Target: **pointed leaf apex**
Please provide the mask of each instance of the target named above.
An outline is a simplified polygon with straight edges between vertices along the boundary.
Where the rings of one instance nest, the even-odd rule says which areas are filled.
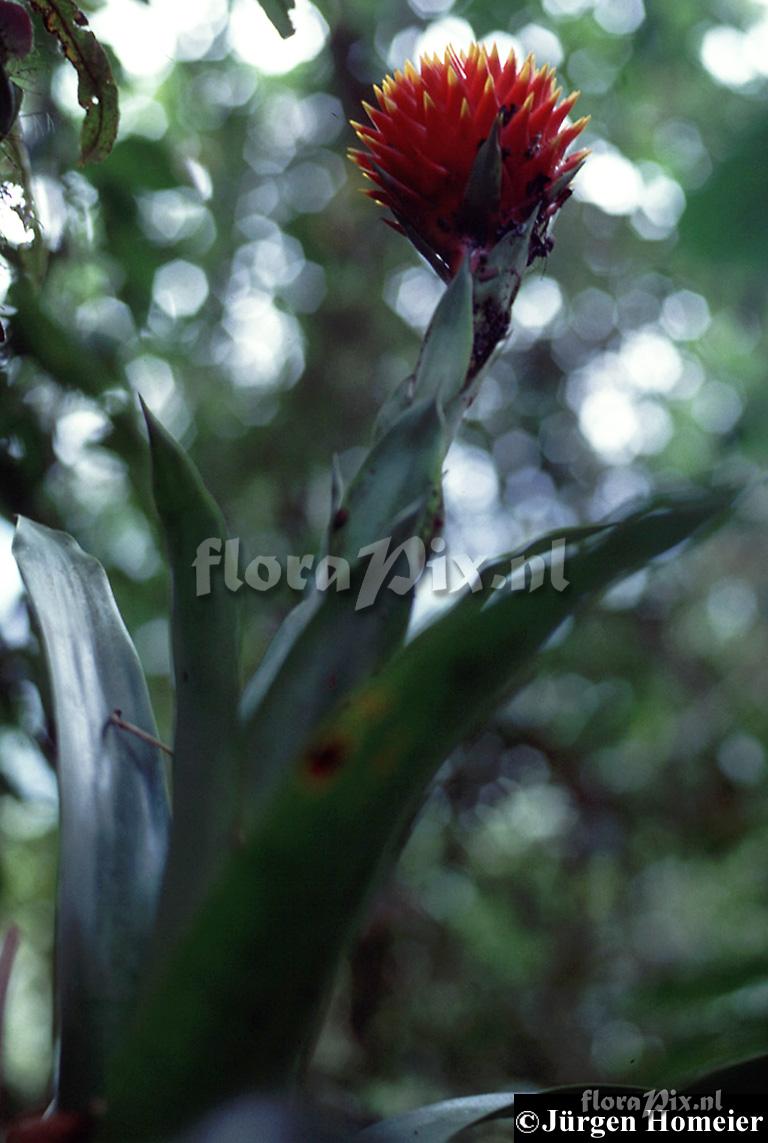
[[[589,155],[589,150],[583,152],[579,152],[570,159],[573,164],[556,179],[547,190],[546,197],[549,202],[556,202],[578,173]]]
[[[154,415],[141,394],[139,393],[138,398],[150,441],[151,442],[166,431]]]
[[[533,56],[529,55],[526,59],[523,66],[520,71],[517,78],[517,82],[523,84],[528,84],[532,78],[533,68]]]
[[[478,149],[460,211],[461,223],[471,232],[481,238],[485,237],[490,228],[489,224],[495,219],[498,213],[501,195],[502,163],[500,140],[500,122],[497,116],[487,137]]]

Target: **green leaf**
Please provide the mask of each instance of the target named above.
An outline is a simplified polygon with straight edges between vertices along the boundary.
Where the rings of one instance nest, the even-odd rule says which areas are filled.
[[[340,476],[335,472],[331,527],[328,541],[331,558],[347,562],[354,580],[353,591],[310,596],[289,618],[247,689],[243,709],[248,767],[244,786],[247,817],[251,815],[273,775],[297,753],[319,721],[343,695],[369,675],[404,637],[411,608],[412,590],[402,594],[382,593],[372,606],[358,607],[372,548],[390,541],[389,550],[394,552],[402,541],[426,542],[439,523],[440,471],[451,434],[442,414],[442,402],[456,396],[466,377],[472,342],[472,281],[465,266],[445,291],[429,329],[415,375],[416,403],[409,394],[393,402],[377,426],[379,434],[346,493],[342,495]],[[407,557],[402,553],[397,564],[398,573],[408,575]]]
[[[162,762],[155,745],[111,723],[113,711],[154,738],[156,731],[142,670],[100,564],[82,551],[70,536],[19,518],[13,549],[40,629],[51,679],[57,740],[61,814],[56,963],[56,1003],[59,1040],[57,1104],[65,1109],[86,1109],[93,1098],[103,1096],[106,1065],[133,1012],[166,854],[169,816]]]
[[[158,942],[162,948],[173,942],[194,912],[235,841],[239,755],[239,697],[237,597],[226,586],[222,575],[210,575],[210,592],[198,595],[196,560],[198,546],[213,538],[221,551],[228,531],[222,515],[187,455],[142,403],[150,440],[154,497],[167,545],[172,582],[172,644],[176,695],[173,768],[173,827],[158,920]]]
[[[253,717],[283,665],[287,656],[312,617],[316,612],[320,601],[318,596],[314,595],[303,600],[286,615],[270,643],[257,669],[244,691],[240,705],[242,720],[246,723]]]
[[[293,35],[295,30],[289,15],[295,6],[294,0],[258,0],[262,8],[279,33],[284,38],[288,38]]]
[[[322,751],[324,741],[338,739],[348,742],[349,766],[363,765],[363,758],[391,757],[390,766],[418,787],[417,772],[422,767],[428,775],[455,743],[482,722],[506,692],[515,673],[575,608],[609,585],[679,543],[728,504],[733,497],[731,491],[683,495],[656,503],[626,519],[580,537],[579,529],[565,550],[564,567],[568,585],[558,586],[555,575],[533,592],[510,592],[505,574],[515,554],[493,563],[483,575],[486,593],[470,594],[410,644],[362,693],[336,716],[313,748]],[[398,790],[392,786],[395,809]]]
[[[404,638],[409,618],[412,593],[381,592],[370,607],[357,606],[365,588],[368,565],[361,560],[351,569],[350,590],[315,592],[288,615],[243,698],[245,772],[243,786],[243,815],[246,825],[257,817],[270,788],[303,747],[322,718],[347,694],[371,674]],[[392,536],[392,548],[395,552],[402,539],[412,536],[424,514],[423,500],[402,517]],[[405,573],[405,556],[399,557],[395,566],[399,575]]]
[[[345,560],[356,570],[356,586],[360,586],[360,552],[389,539],[394,550],[402,538],[427,541],[439,525],[440,472],[445,453],[462,411],[458,397],[466,381],[472,349],[472,278],[465,263],[445,290],[427,333],[412,384],[400,390],[383,409],[376,426],[373,445],[346,494],[333,504],[329,546],[331,556]],[[249,686],[243,705],[248,756],[252,759],[246,781],[246,803],[250,806],[275,771],[294,755],[318,721],[344,693],[367,676],[405,634],[413,595],[410,591],[400,598],[384,597],[365,615],[347,598],[309,599],[290,620]],[[453,405],[451,424],[446,425],[442,406]],[[333,485],[340,490],[338,474]]]
[[[472,277],[469,270],[468,260],[464,259],[458,271],[446,289],[436,309],[426,334],[415,373],[413,388],[416,399],[431,397],[437,398],[443,408],[464,388],[470,363],[473,339],[473,316]]]
[[[350,486],[335,517],[330,552],[356,564],[362,549],[391,536],[401,514],[410,512],[416,501],[435,502],[439,493],[441,465],[449,442],[446,434],[440,406],[435,395],[412,405],[401,415],[386,434],[375,442]],[[417,535],[422,529],[417,525]]]
[[[381,438],[413,403],[414,399],[414,377],[412,373],[398,384],[385,400],[379,411],[374,425],[373,436],[374,442]]]
[[[413,593],[382,592],[369,606],[362,606],[368,570],[374,566],[375,556],[359,555],[370,546],[382,546],[395,555],[400,544],[421,535],[430,524],[439,495],[440,468],[446,447],[444,429],[436,401],[428,400],[406,409],[389,431],[375,443],[344,497],[333,513],[330,538],[330,559],[345,562],[350,570],[350,589],[316,591],[289,615],[246,691],[242,707],[244,722],[244,751],[247,761],[243,790],[246,821],[255,813],[265,787],[305,743],[320,719],[355,686],[365,679],[405,637]],[[409,567],[405,553],[395,557],[398,574],[407,575]]]
[[[476,729],[562,621],[611,583],[679,544],[731,502],[731,492],[673,497],[589,535],[574,538],[567,548],[565,566],[569,587],[559,591],[554,578],[529,594],[493,591],[467,596],[330,714],[307,747],[282,769],[239,851],[232,858],[188,936],[175,951],[117,1068],[111,1096],[115,1135],[144,1137],[154,1127],[172,1126],[246,1085],[282,1086],[296,1073],[313,1037],[337,961],[373,888],[391,863],[408,822],[440,762],[465,735]]]
[[[432,398],[442,410],[452,402],[465,387],[471,360],[473,340],[473,283],[466,258],[445,290],[433,316],[423,342],[415,373],[398,386],[381,408],[374,430],[374,441],[379,441],[415,401]]]
[[[446,290],[433,320],[417,372],[420,399],[414,404],[404,402],[372,447],[346,493],[342,495],[339,473],[335,472],[333,506],[328,544],[330,560],[345,562],[352,578],[351,590],[315,592],[288,619],[246,691],[242,705],[244,753],[248,760],[243,785],[245,823],[253,820],[271,783],[299,752],[318,723],[342,697],[371,674],[405,636],[414,592],[384,592],[363,607],[367,569],[376,561],[375,549],[387,548],[383,560],[403,542],[419,544],[435,531],[440,495],[440,472],[448,441],[441,403],[444,389],[451,397],[464,382],[471,349],[471,278],[465,269]],[[405,553],[395,555],[397,573],[406,577],[412,568]]]
[[[329,540],[331,560],[339,560],[350,568],[350,589],[315,591],[288,619],[248,688],[243,702],[245,770],[243,792],[246,823],[258,810],[265,788],[306,742],[321,718],[350,690],[364,680],[405,637],[414,592],[383,592],[363,607],[368,571],[375,566],[376,556],[359,554],[373,548],[393,554],[398,574],[407,575],[409,568],[406,553],[396,554],[399,545],[421,535],[429,523],[439,496],[440,469],[446,446],[444,427],[434,398],[406,409],[387,433],[375,443],[333,515]]]
[[[118,94],[108,57],[92,32],[86,27],[87,19],[73,0],[30,0],[31,5],[41,16],[48,32],[58,40],[66,57],[76,70],[78,77],[78,102],[86,113],[81,132],[81,160],[83,164],[102,161],[109,155],[116,138],[119,119]]]
[[[453,1099],[422,1107],[375,1124],[359,1132],[354,1138],[362,1143],[406,1143],[411,1140],[421,1143],[447,1143],[461,1131],[491,1119],[504,1117],[513,1113],[515,1097],[513,1093],[493,1093],[478,1096]]]
[[[457,220],[461,226],[477,236],[482,242],[486,239],[491,221],[497,218],[501,196],[502,174],[502,160],[500,140],[500,120],[497,115],[486,139],[482,141],[477,151]]]

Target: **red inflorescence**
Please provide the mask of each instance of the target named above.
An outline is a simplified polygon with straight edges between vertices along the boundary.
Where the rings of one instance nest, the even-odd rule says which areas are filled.
[[[562,90],[556,87],[555,69],[544,66],[537,70],[531,56],[520,67],[513,52],[502,64],[495,46],[489,51],[474,43],[465,53],[449,48],[443,58],[422,56],[419,73],[410,62],[374,89],[378,107],[363,104],[373,126],[352,123],[366,150],[352,150],[349,155],[377,186],[366,193],[393,212],[396,228],[416,234],[454,273],[466,249],[490,246],[540,208],[553,215],[568,195],[559,189],[585,158],[585,150],[566,156],[567,149],[589,121],[585,118],[567,126],[563,124],[579,95],[575,93],[558,103]],[[477,226],[468,226],[463,205],[477,151],[490,132],[498,121],[502,168],[500,196],[479,234]]]

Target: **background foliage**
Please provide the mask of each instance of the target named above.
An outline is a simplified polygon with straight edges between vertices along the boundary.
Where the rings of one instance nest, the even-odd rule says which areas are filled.
[[[1,267],[9,339],[0,407],[0,920],[19,922],[25,938],[10,996],[5,1079],[9,1103],[41,1097],[47,1077],[55,813],[43,671],[9,554],[13,512],[69,531],[105,565],[149,677],[161,736],[170,736],[166,588],[136,394],[186,443],[249,555],[313,552],[326,521],[331,453],[364,446],[381,400],[409,370],[439,291],[436,279],[378,219],[343,153],[371,82],[425,48],[487,35],[557,65],[566,88],[580,87],[593,154],[558,225],[555,254],[529,276],[514,309],[514,334],[488,377],[446,466],[448,545],[489,557],[548,529],[601,517],[654,486],[711,474],[753,477],[765,464],[766,103],[768,4],[745,0],[563,0],[379,3],[297,5],[297,36],[282,43],[251,0],[197,0],[180,12],[171,0],[84,5],[95,33],[111,52],[123,106],[117,146],[104,164],[80,168],[76,76],[38,27],[38,53],[17,81],[25,87],[22,121],[44,239],[30,253],[14,203],[18,176],[9,151],[0,213],[8,257]],[[765,846],[766,823],[765,494],[758,485],[730,526],[695,551],[630,579],[552,644],[531,683],[445,766],[388,889],[343,970],[313,1068],[317,1091],[346,1107],[384,1113],[460,1093],[593,1079],[674,1085],[702,1067],[768,1048]],[[292,600],[287,590],[240,600],[249,671]]]

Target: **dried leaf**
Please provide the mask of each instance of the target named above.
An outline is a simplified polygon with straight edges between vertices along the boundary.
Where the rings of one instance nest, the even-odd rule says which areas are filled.
[[[102,161],[108,156],[115,141],[119,119],[118,94],[107,53],[87,26],[87,18],[72,0],[30,0],[32,6],[41,16],[48,32],[59,40],[64,54],[76,69],[78,76],[78,102],[86,113],[81,132],[81,160],[83,164]]]

